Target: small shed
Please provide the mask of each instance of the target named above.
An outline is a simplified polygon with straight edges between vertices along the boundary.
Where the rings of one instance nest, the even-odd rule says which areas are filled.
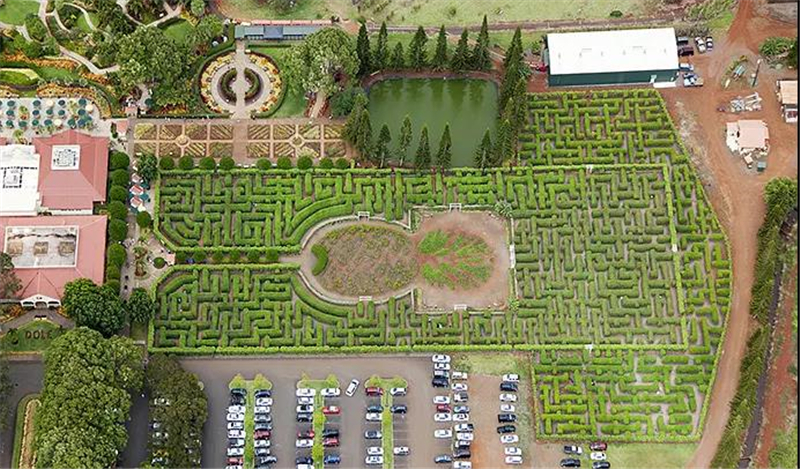
[[[726,142],[731,151],[744,155],[750,155],[755,153],[757,157],[767,153],[769,149],[769,133],[768,128],[765,122],[761,120],[738,120],[740,121],[727,123],[726,136]]]
[[[781,105],[781,109],[785,122],[790,123],[797,123],[798,118],[797,80],[779,80],[777,83],[777,96],[778,100]]]

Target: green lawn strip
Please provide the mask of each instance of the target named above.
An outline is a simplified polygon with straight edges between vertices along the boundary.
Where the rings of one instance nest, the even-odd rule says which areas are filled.
[[[24,435],[25,413],[27,405],[29,402],[39,397],[39,393],[35,393],[24,396],[20,401],[17,407],[17,412],[15,421],[12,460],[11,466],[13,469],[17,469],[19,466],[22,448],[22,440]]]
[[[254,428],[254,413],[255,399],[253,395],[253,390],[255,387],[252,380],[246,380],[240,375],[236,375],[229,385],[229,389],[240,388],[247,390],[245,409],[245,419],[244,424],[245,438],[244,462],[243,467],[246,469],[252,469],[254,466],[254,440],[253,436]]]
[[[34,71],[33,76],[25,72],[32,71],[28,69],[12,70],[14,69],[0,69],[0,83],[9,85],[26,86],[30,86],[36,84],[38,81],[38,77]]]
[[[692,443],[672,444],[644,443],[646,444],[611,444],[606,452],[609,461],[612,467],[624,469],[630,468],[651,469],[676,469],[686,467],[687,463],[694,453],[697,445]],[[583,448],[587,451],[584,459],[587,466],[591,467],[588,448]]]
[[[381,417],[381,425],[383,456],[383,469],[389,469],[393,468],[394,447],[393,434],[393,415],[391,411],[391,407],[393,402],[393,397],[389,391],[393,388],[405,388],[408,384],[406,380],[400,377],[388,378],[381,378],[375,374],[366,381],[365,387],[377,387],[383,389],[383,393],[381,399],[381,403],[383,410]]]
[[[39,1],[19,0],[5,0],[4,4],[0,8],[0,22],[13,25],[23,25],[26,17],[30,14],[36,14],[39,7]]]
[[[192,32],[194,30],[194,26],[186,20],[178,21],[169,25],[164,28],[165,35],[177,41],[183,42],[187,41],[189,36]]]
[[[43,351],[48,347],[51,341],[63,333],[64,331],[60,326],[48,320],[34,320],[15,330],[7,332],[2,338],[2,342],[7,351],[14,352],[22,352]]]
[[[279,108],[270,117],[294,117],[303,116],[306,106],[306,101],[303,92],[292,86],[284,80],[284,86],[288,87]],[[272,58],[279,70],[282,71],[286,66],[286,56],[291,48],[284,45],[280,46],[263,44],[259,45],[247,45],[251,51],[266,55]]]
[[[316,389],[314,400],[314,411],[312,417],[312,422],[314,434],[312,452],[312,457],[315,468],[323,469],[324,448],[322,444],[322,435],[327,417],[321,412],[324,405],[324,399],[321,394],[321,390],[327,388],[339,388],[340,386],[338,379],[335,375],[330,374],[324,379],[318,380],[312,379],[304,372],[297,384],[297,389],[304,388]]]

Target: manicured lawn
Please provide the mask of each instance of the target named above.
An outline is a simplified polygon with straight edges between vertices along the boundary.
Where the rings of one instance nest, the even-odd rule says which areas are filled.
[[[22,451],[25,423],[26,408],[30,402],[35,400],[35,404],[33,404],[32,415],[30,420],[31,424],[39,405],[39,394],[30,394],[23,397],[20,401],[17,407],[17,413],[15,421],[13,447],[11,468],[18,468],[20,463],[20,459],[22,455]],[[32,435],[28,442],[32,442]]]
[[[279,108],[269,117],[303,117],[306,106],[306,100],[302,92],[292,87],[286,81],[283,86],[288,86],[283,100]],[[256,45],[248,47],[251,51],[271,56],[277,65],[279,70],[283,70],[285,63],[284,59],[291,48],[266,45]]]
[[[697,445],[693,443],[685,444],[657,444],[612,444],[606,453],[613,468],[626,469],[646,469],[650,468],[669,469],[683,468],[692,456]]]
[[[147,324],[142,324],[135,321],[131,326],[130,337],[135,340],[146,340],[147,338],[148,327]]]
[[[38,79],[38,75],[30,69],[0,69],[0,83],[14,85],[28,86],[35,83]]]
[[[82,31],[89,34],[94,31],[91,27],[86,19],[86,15],[81,14],[78,18],[76,25]],[[99,20],[96,14],[90,13],[91,20],[93,25],[97,26]]]
[[[35,14],[38,12],[39,2],[26,0],[5,0],[5,4],[0,7],[0,22],[15,25],[23,25],[25,18],[28,14]]]
[[[169,25],[164,30],[165,35],[174,39],[177,41],[186,41],[188,36],[194,28],[188,21],[183,20]]]
[[[15,352],[40,351],[46,349],[52,340],[59,336],[64,331],[61,327],[47,320],[34,320],[18,329],[14,332],[8,332],[3,338],[3,345],[7,347],[7,350]]]
[[[327,19],[339,9],[333,9],[330,0],[299,0],[297,7],[286,13],[282,13],[267,5],[267,2],[256,0],[222,0],[219,6],[220,10],[227,16],[238,19],[262,19],[266,18],[275,19]]]

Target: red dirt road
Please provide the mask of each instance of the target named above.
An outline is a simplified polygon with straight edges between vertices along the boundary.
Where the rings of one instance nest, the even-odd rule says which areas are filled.
[[[721,83],[723,74],[732,61],[744,54],[755,60],[760,42],[770,36],[796,36],[796,25],[757,16],[755,0],[743,0],[726,38],[717,38],[714,52],[694,57],[693,63],[706,82],[706,87],[694,89],[678,88],[662,92],[672,116],[686,141],[712,204],[730,241],[734,275],[733,295],[725,339],[702,438],[694,456],[686,466],[693,468],[708,468],[729,417],[729,404],[736,391],[740,364],[750,329],[749,306],[757,246],[756,234],[764,216],[763,188],[770,179],[780,176],[797,177],[797,126],[783,123],[775,96],[775,80],[779,78],[796,77],[796,71],[775,71],[762,66],[757,87],[753,90],[723,90]],[[769,127],[771,148],[766,172],[762,175],[746,169],[742,160],[731,155],[724,142],[724,124],[741,118],[763,119]],[[762,111],[746,113],[742,116],[717,112],[716,107],[738,95],[749,94],[756,90],[764,98]]]

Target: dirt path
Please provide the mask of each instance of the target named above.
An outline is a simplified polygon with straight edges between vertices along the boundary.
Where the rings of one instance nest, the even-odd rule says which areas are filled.
[[[797,396],[797,380],[789,371],[789,367],[796,359],[796,344],[793,339],[792,320],[795,297],[797,292],[797,265],[787,273],[784,289],[777,326],[775,330],[778,335],[776,341],[779,349],[775,351],[775,358],[770,365],[768,381],[769,385],[765,398],[762,426],[757,449],[754,456],[755,468],[769,467],[769,453],[773,446],[776,432],[785,428],[787,412],[796,412]]]
[[[729,404],[736,391],[740,364],[750,330],[749,305],[757,245],[756,235],[764,216],[763,188],[770,179],[779,176],[797,177],[797,126],[783,123],[778,104],[774,98],[776,78],[796,76],[796,71],[777,72],[763,67],[756,90],[763,98],[763,110],[740,116],[716,112],[718,105],[744,92],[721,89],[722,75],[733,60],[743,54],[755,58],[761,41],[767,37],[779,35],[792,36],[796,35],[796,26],[756,16],[754,0],[743,0],[727,37],[718,39],[716,48],[712,53],[695,56],[692,62],[708,84],[700,89],[680,88],[662,91],[677,127],[687,129],[685,137],[711,202],[730,241],[734,276],[733,295],[725,339],[702,438],[694,456],[687,466],[694,468],[707,468],[712,459],[729,416]],[[770,131],[771,148],[766,173],[758,174],[746,169],[742,161],[729,153],[724,141],[724,124],[741,118],[765,119]]]

